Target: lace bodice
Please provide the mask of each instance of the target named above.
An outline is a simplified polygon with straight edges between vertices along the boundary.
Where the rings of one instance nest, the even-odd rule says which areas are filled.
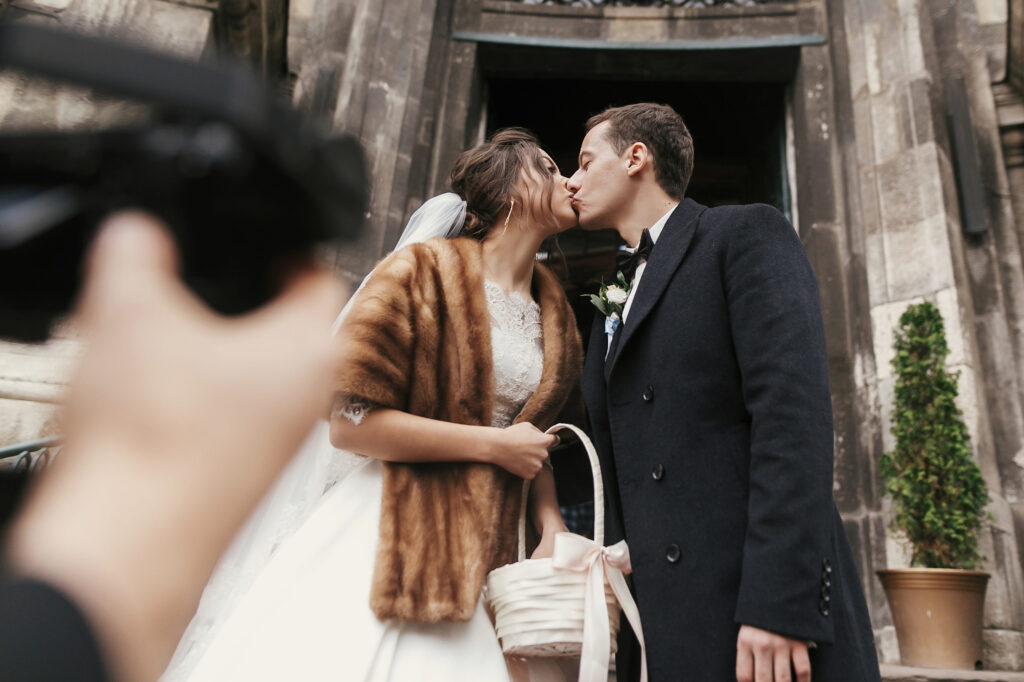
[[[498,285],[485,280],[485,295],[490,316],[493,362],[496,393],[491,425],[503,428],[509,425],[539,385],[543,367],[542,329],[540,307],[533,299],[524,299],[519,293],[507,294]],[[337,406],[335,413],[343,416],[358,425],[374,405],[360,398],[350,397]]]
[[[517,293],[507,295],[498,285],[485,280],[485,292],[491,320],[491,335],[496,394],[491,426],[507,427],[539,385],[543,366],[542,332],[540,306],[531,299],[525,299]]]

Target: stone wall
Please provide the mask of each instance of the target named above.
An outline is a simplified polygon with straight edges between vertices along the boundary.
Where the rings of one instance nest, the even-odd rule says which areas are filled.
[[[972,447],[991,491],[994,521],[981,540],[987,569],[993,573],[986,602],[986,666],[1014,670],[1024,667],[1024,587],[1018,555],[1018,528],[1012,520],[1021,478],[1013,460],[1022,444],[1018,325],[1019,298],[1022,294],[1020,251],[1008,194],[999,151],[991,87],[993,59],[984,38],[986,31],[971,3],[907,0],[856,0],[830,3],[833,20],[842,18],[850,78],[848,94],[853,115],[842,124],[852,127],[849,186],[863,227],[871,326],[874,339],[873,364],[884,450],[894,447],[888,424],[894,379],[891,372],[892,334],[899,316],[909,303],[926,299],[937,303],[946,320],[951,349],[949,365],[960,374],[960,404],[972,436]],[[982,173],[984,184],[994,192],[986,208],[987,234],[971,242],[962,237],[956,171]],[[978,141],[979,157],[954,168],[947,125],[949,88],[963,87],[970,106],[970,122]],[[888,538],[887,565],[896,567],[906,562],[898,538]],[[883,629],[882,658],[892,660],[895,654],[891,639]]]
[[[1008,15],[1008,36],[1006,73],[1007,79],[1018,91],[1024,92],[1024,0],[1009,0]]]
[[[364,275],[375,260],[395,242],[403,227],[406,217],[424,200],[426,171],[434,134],[437,92],[447,56],[451,0],[316,0],[303,20],[308,30],[301,38],[301,50],[293,51],[291,67],[297,76],[295,95],[298,106],[312,110],[329,119],[333,129],[356,134],[366,151],[372,178],[369,218],[370,228],[361,243],[339,255],[339,265],[354,280]]]
[[[43,11],[11,10],[15,20],[69,28],[102,35],[113,35],[172,54],[197,60],[212,43],[213,13],[211,9],[161,0],[40,0],[34,5]],[[12,444],[60,433],[57,406],[74,360],[79,351],[73,331],[65,327],[57,331],[58,338],[42,347],[0,342],[0,445]],[[0,73],[0,125],[3,129],[40,128],[63,130],[107,126],[132,119],[140,113],[139,105],[104,97],[80,88],[46,83],[22,74]]]

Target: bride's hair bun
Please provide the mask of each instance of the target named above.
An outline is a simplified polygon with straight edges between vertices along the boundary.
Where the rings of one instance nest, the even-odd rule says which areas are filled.
[[[512,202],[521,207],[530,207],[529,196],[523,196],[518,187],[522,172],[539,173],[541,178],[549,177],[550,173],[545,163],[538,140],[533,134],[522,128],[507,128],[498,131],[487,141],[461,153],[454,165],[450,179],[450,188],[467,202],[466,215],[461,234],[482,240],[495,225],[502,223],[513,207]],[[549,198],[551,186],[545,186],[544,194]],[[515,214],[522,215],[519,209]]]

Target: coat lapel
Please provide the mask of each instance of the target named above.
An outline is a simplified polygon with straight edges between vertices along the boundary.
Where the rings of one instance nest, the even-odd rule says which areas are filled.
[[[604,374],[606,382],[610,377],[616,363],[636,331],[661,297],[673,275],[681,263],[688,249],[701,213],[707,208],[691,199],[684,199],[669,218],[651,253],[631,306],[627,320],[623,325],[621,335],[616,346],[612,348],[605,362]]]
[[[605,390],[605,382],[603,375],[608,340],[604,330],[604,322],[605,318],[599,311],[595,310],[585,358],[581,387],[586,405],[595,407],[604,404]]]

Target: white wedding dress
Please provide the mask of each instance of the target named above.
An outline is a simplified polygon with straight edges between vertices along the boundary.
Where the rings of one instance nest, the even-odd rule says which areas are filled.
[[[382,486],[382,463],[373,458],[360,458],[354,468],[328,490],[297,529],[279,543],[254,579],[226,614],[205,615],[198,638],[193,623],[191,642],[183,641],[163,681],[222,682],[229,680],[341,680],[357,682],[441,682],[509,680],[506,665],[482,599],[469,623],[423,624],[378,620],[368,605],[376,551]],[[540,306],[515,294],[507,296],[497,284],[484,283],[491,322],[496,394],[492,426],[507,427],[540,382],[542,364]],[[221,575],[221,583],[233,583]]]

